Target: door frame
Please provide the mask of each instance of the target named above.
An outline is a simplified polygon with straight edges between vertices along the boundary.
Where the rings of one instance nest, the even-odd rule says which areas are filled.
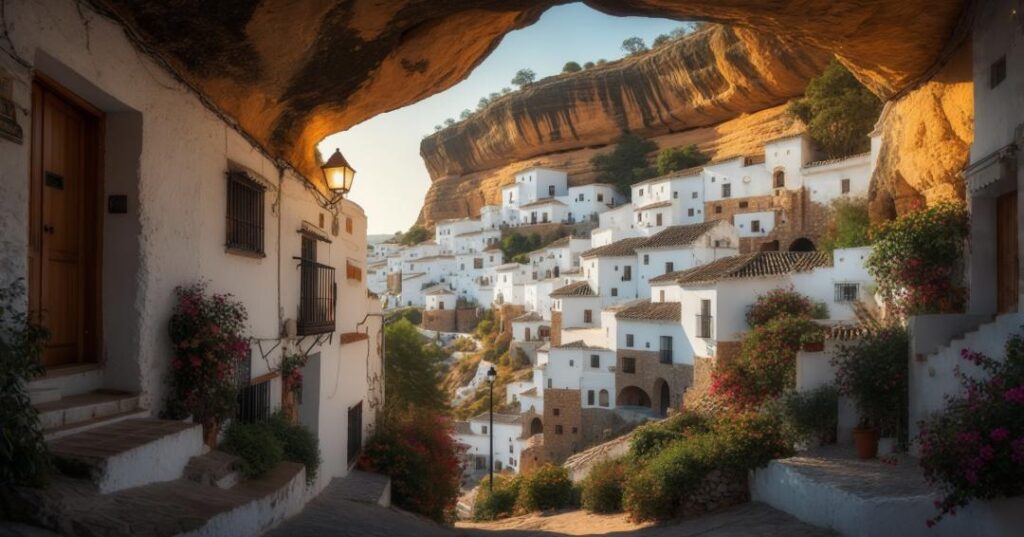
[[[995,197],[995,234],[996,250],[995,254],[996,280],[996,314],[1015,312],[1019,306],[1020,281],[1019,244],[1018,228],[1019,220],[1018,191],[1015,189]],[[1013,253],[1012,260],[1013,267],[1009,269],[1009,273],[1004,273],[1004,262],[1003,255]],[[1012,207],[1012,220],[1004,221],[1003,206],[1007,201]],[[1013,293],[1007,294],[1002,287],[1004,283],[1010,283]],[[1010,252],[1003,252],[1003,245],[1010,245]],[[1004,237],[1005,232],[1009,232],[1009,237]],[[1008,228],[1003,228],[1006,223]]]
[[[105,146],[105,113],[53,79],[37,72],[32,79],[32,129],[30,145],[29,192],[28,250],[27,255],[41,257],[41,240],[43,172],[41,168],[43,143],[42,121],[44,92],[54,95],[83,114],[86,119],[83,140],[84,151],[83,222],[92,222],[81,249],[83,301],[81,315],[82,345],[77,362],[54,367],[72,367],[85,364],[98,364],[102,362],[103,337],[103,290],[102,286],[103,268],[104,181],[103,177]],[[28,301],[29,311],[40,314],[41,287],[40,276],[41,266],[35,270],[29,262],[27,277],[29,290]]]

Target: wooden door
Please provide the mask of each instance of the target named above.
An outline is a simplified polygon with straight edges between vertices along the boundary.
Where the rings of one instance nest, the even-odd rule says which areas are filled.
[[[37,80],[33,85],[33,104],[30,185],[29,262],[29,304],[31,311],[40,313],[43,325],[51,332],[41,359],[46,367],[98,361],[100,336],[99,201],[98,175],[101,117],[72,96],[52,85]]]
[[[1018,252],[1017,190],[1003,195],[997,199],[996,225],[997,257],[996,262],[997,276],[997,312],[1002,313],[1016,311],[1018,303],[1019,267]]]

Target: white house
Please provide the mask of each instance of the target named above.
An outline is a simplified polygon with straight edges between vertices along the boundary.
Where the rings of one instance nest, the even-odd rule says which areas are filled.
[[[502,210],[501,206],[495,205],[486,205],[480,208],[479,217],[482,229],[499,229],[502,224]]]
[[[600,299],[601,306],[605,307],[613,304],[638,298],[636,247],[643,243],[647,238],[639,237],[635,238],[623,239],[607,245],[591,249],[581,254],[581,267],[587,280],[595,290]]]
[[[649,280],[660,275],[690,268],[738,253],[738,235],[735,227],[722,219],[702,223],[667,227],[635,246],[639,279],[637,292],[638,298],[647,298],[651,297]]]
[[[423,294],[423,290],[431,281],[425,273],[419,272],[403,272],[401,275],[401,290],[399,302],[400,306],[417,307],[421,307],[425,306],[425,298]]]
[[[545,339],[549,336],[549,323],[537,312],[531,311],[512,319],[512,337],[514,341],[522,342],[527,341],[535,341]]]
[[[520,414],[493,414],[493,431],[488,430],[491,424],[491,415],[485,412],[465,422],[456,422],[456,440],[467,447],[465,456],[471,461],[468,471],[482,473],[487,472],[489,459],[494,461],[494,472],[507,470],[518,473],[520,453],[523,445],[522,419]],[[489,449],[493,435],[493,452]]]
[[[529,266],[516,263],[507,263],[494,268],[493,284],[494,290],[494,302],[500,304],[517,304],[522,305],[524,302],[524,284],[528,281],[529,275]]]
[[[569,221],[570,210],[568,205],[558,199],[548,198],[524,204],[519,207],[519,212],[518,223],[522,225],[526,225],[546,223],[564,223]]]
[[[599,214],[599,227],[591,231],[591,243],[592,247],[604,246],[613,242],[626,238],[636,237],[640,234],[634,226],[634,203],[628,203]]]
[[[425,303],[425,310],[431,311],[451,309],[455,309],[456,305],[456,294],[444,287],[441,287],[424,293]]]
[[[468,218],[457,218],[438,221],[435,225],[435,241],[440,247],[440,253],[451,254],[456,252],[456,237],[463,236],[468,233],[481,231],[482,228],[480,220]]]
[[[607,348],[591,345],[580,340],[551,347],[545,372],[546,388],[579,390],[582,407],[614,408],[615,375],[612,367],[615,363],[615,351]]]
[[[552,302],[552,319],[557,315],[561,328],[585,328],[599,326],[601,305],[600,297],[595,292],[588,281],[584,280],[567,285],[554,290],[550,295]]]
[[[597,221],[599,215],[612,207],[616,207],[624,202],[624,198],[613,185],[601,183],[593,183],[585,185],[569,187],[566,199],[561,200],[569,206],[569,221],[578,222]]]
[[[41,358],[49,376],[28,386],[34,401],[60,403],[59,427],[62,440],[72,440],[86,428],[97,443],[144,427],[163,410],[173,355],[167,325],[175,300],[175,287],[204,281],[211,293],[230,293],[247,308],[246,336],[253,338],[250,358],[243,363],[243,402],[235,419],[261,419],[282,405],[282,383],[278,372],[283,352],[307,354],[299,420],[317,435],[323,462],[311,494],[334,478],[346,475],[383,401],[380,387],[379,304],[367,294],[366,215],[350,200],[332,201],[320,177],[306,177],[239,130],[238,125],[130,40],[124,28],[86,3],[55,0],[44,3],[18,3],[4,6],[5,54],[0,61],[0,108],[11,105],[23,135],[0,137],[0,276],[5,284],[24,277],[30,290],[26,307],[47,313],[42,320],[52,333]],[[180,478],[189,458],[204,454],[200,425],[181,430],[180,442],[163,435],[135,448],[124,487]],[[282,488],[281,505],[296,505],[306,494],[296,473],[298,499]],[[122,417],[119,433],[109,426]],[[346,374],[336,375],[340,363],[346,364]],[[294,149],[314,153],[314,146]]]

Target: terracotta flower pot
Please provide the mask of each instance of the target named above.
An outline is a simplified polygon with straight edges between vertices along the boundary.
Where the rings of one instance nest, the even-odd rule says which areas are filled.
[[[211,450],[216,449],[219,432],[219,423],[215,421],[203,424],[203,428],[204,442]]]
[[[864,428],[858,427],[853,429],[852,434],[858,457],[860,459],[864,460],[876,458],[878,453],[879,431],[873,428]]]
[[[820,342],[804,343],[802,346],[802,350],[808,352],[820,352],[824,350],[824,341]]]

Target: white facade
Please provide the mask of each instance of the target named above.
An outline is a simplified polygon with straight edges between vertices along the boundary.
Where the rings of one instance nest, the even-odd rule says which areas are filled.
[[[504,304],[523,304],[524,300],[524,285],[528,279],[528,266],[515,263],[507,263],[494,269],[494,278],[493,282],[494,292],[494,302]]]
[[[518,473],[520,455],[523,444],[521,419],[519,415],[499,414],[494,414],[493,433],[493,452],[488,451],[491,441],[490,420],[490,415],[484,413],[468,421],[469,431],[455,434],[457,441],[467,446],[466,455],[475,461],[477,457],[483,457],[485,461],[493,460],[495,472],[506,470]],[[470,469],[479,468],[474,464]],[[486,472],[486,465],[481,470]],[[493,455],[493,459],[489,459],[489,455]]]
[[[635,255],[612,256],[600,255],[592,257],[584,257],[581,262],[583,271],[587,280],[597,293],[602,308],[626,301],[638,298],[637,283],[639,276],[637,269],[637,260]]]
[[[607,348],[574,343],[550,348],[549,359],[545,372],[546,388],[579,390],[582,408],[615,408],[615,374],[608,367],[614,365],[616,360],[615,352]]]
[[[425,308],[427,311],[446,310],[455,309],[457,296],[452,292],[446,289],[438,289],[425,294]]]
[[[570,221],[577,222],[596,221],[600,215],[611,208],[620,205],[624,202],[624,198],[613,185],[598,183],[569,187],[567,196],[562,201],[568,205]]]

